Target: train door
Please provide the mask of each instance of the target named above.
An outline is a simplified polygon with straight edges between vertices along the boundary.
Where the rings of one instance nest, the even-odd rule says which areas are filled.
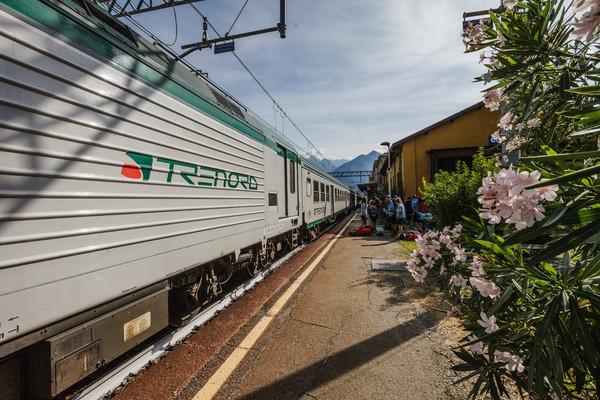
[[[278,146],[280,155],[282,154],[283,168],[280,168],[281,174],[279,178],[280,186],[283,189],[280,193],[282,207],[279,207],[278,211],[279,218],[291,217],[298,216],[299,212],[299,202],[298,198],[299,194],[298,185],[298,159],[296,155],[281,146]]]
[[[335,217],[335,201],[336,203],[335,190],[336,190],[333,185],[330,185],[331,199],[331,213],[332,217]]]
[[[286,156],[288,178],[287,179],[287,215],[290,217],[299,216],[299,172],[298,157],[294,154],[290,152],[287,152]]]

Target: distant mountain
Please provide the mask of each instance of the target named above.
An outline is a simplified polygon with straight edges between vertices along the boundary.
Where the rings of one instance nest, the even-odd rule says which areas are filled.
[[[327,172],[330,172],[336,169],[346,163],[350,161],[346,159],[319,159],[314,156],[310,156],[307,160]]]
[[[335,169],[335,172],[366,171],[372,171],[374,162],[378,159],[381,153],[373,151],[368,154],[358,156],[352,160],[345,163]],[[341,177],[337,179],[339,180],[347,185],[356,187],[355,186],[360,183],[368,183],[368,177]]]

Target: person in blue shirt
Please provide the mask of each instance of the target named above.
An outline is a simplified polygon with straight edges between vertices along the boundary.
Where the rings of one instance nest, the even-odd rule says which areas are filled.
[[[376,224],[378,216],[380,201],[375,197],[369,202],[368,207],[368,214],[371,221],[371,229],[375,231],[376,229]]]
[[[398,235],[403,235],[403,224],[405,220],[406,216],[405,207],[401,199],[400,198],[396,198],[395,200],[396,204],[396,223]]]
[[[390,195],[386,195],[385,201],[386,205],[387,224],[386,228],[390,230],[394,230],[393,225],[395,225],[395,202],[391,199]]]
[[[363,197],[361,201],[360,211],[361,223],[361,228],[366,227],[367,225],[367,214],[368,210],[367,205],[367,198]]]

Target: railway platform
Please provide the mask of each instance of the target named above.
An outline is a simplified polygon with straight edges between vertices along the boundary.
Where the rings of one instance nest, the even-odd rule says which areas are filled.
[[[454,319],[447,318],[436,289],[415,282],[407,271],[386,270],[386,260],[394,264],[409,258],[409,251],[386,232],[384,236],[352,237],[347,232],[359,226],[360,218],[352,214],[286,263],[259,285],[198,330],[159,361],[142,372],[113,397],[117,400],[142,399],[262,399],[391,399],[410,400],[466,398],[469,391],[467,384],[452,385],[459,377],[449,367],[457,361],[451,349],[463,335]],[[383,270],[373,270],[374,266],[384,266]]]

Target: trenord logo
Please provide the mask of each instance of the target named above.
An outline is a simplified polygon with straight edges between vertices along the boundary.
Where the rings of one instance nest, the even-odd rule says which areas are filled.
[[[153,171],[157,173],[158,165],[168,166],[168,172],[166,175],[166,183],[172,183],[173,179],[182,183],[185,182],[190,185],[195,186],[207,187],[240,188],[247,190],[258,190],[258,183],[254,176],[207,167],[169,159],[159,158],[148,155],[132,152],[126,152],[133,162],[125,162],[122,167],[120,174],[128,178],[137,180],[148,181]]]

